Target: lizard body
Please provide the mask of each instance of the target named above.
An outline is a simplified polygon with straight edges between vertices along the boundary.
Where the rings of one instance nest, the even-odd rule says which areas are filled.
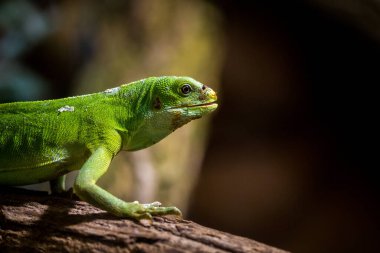
[[[53,100],[0,104],[0,185],[9,185],[14,186],[32,184],[50,180],[53,193],[64,191],[65,174],[73,170],[79,170],[74,186],[74,191],[81,199],[110,212],[118,216],[138,219],[149,218],[153,215],[174,214],[181,214],[176,207],[161,207],[157,201],[151,204],[141,204],[137,202],[126,202],[117,198],[96,185],[96,181],[106,172],[111,161],[121,150],[130,151],[143,149],[156,143],[181,126],[216,109],[216,95],[213,90],[189,77],[164,76],[166,77],[152,77],[97,93],[86,95]]]

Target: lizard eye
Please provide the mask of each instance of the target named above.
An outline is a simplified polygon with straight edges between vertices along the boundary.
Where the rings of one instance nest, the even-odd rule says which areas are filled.
[[[184,84],[181,88],[181,90],[182,94],[187,95],[192,91],[192,89],[190,85],[188,84]]]

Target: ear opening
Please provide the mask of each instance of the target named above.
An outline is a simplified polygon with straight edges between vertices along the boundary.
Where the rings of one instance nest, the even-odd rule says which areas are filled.
[[[162,105],[161,101],[159,97],[156,97],[155,101],[154,99],[153,107],[158,110],[161,109]]]

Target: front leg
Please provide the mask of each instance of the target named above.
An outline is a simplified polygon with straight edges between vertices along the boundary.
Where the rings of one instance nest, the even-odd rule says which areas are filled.
[[[136,201],[134,202],[126,202],[118,198],[96,185],[97,180],[105,173],[108,168],[113,156],[112,153],[105,148],[99,147],[88,159],[80,170],[74,184],[74,191],[79,198],[91,204],[120,217],[125,217],[137,219],[151,219],[153,215],[169,215],[167,214],[182,215],[179,209],[175,207],[161,207],[159,202],[155,202],[151,204],[141,204]]]

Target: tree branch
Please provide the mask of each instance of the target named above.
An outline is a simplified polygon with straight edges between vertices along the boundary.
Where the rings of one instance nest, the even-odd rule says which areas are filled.
[[[84,202],[52,196],[45,193],[8,188],[0,190],[0,246],[1,252],[89,252],[275,252],[279,253],[283,251],[249,239],[222,232],[202,226],[190,221],[164,217],[156,217],[150,225],[144,224],[130,220],[117,218]]]

